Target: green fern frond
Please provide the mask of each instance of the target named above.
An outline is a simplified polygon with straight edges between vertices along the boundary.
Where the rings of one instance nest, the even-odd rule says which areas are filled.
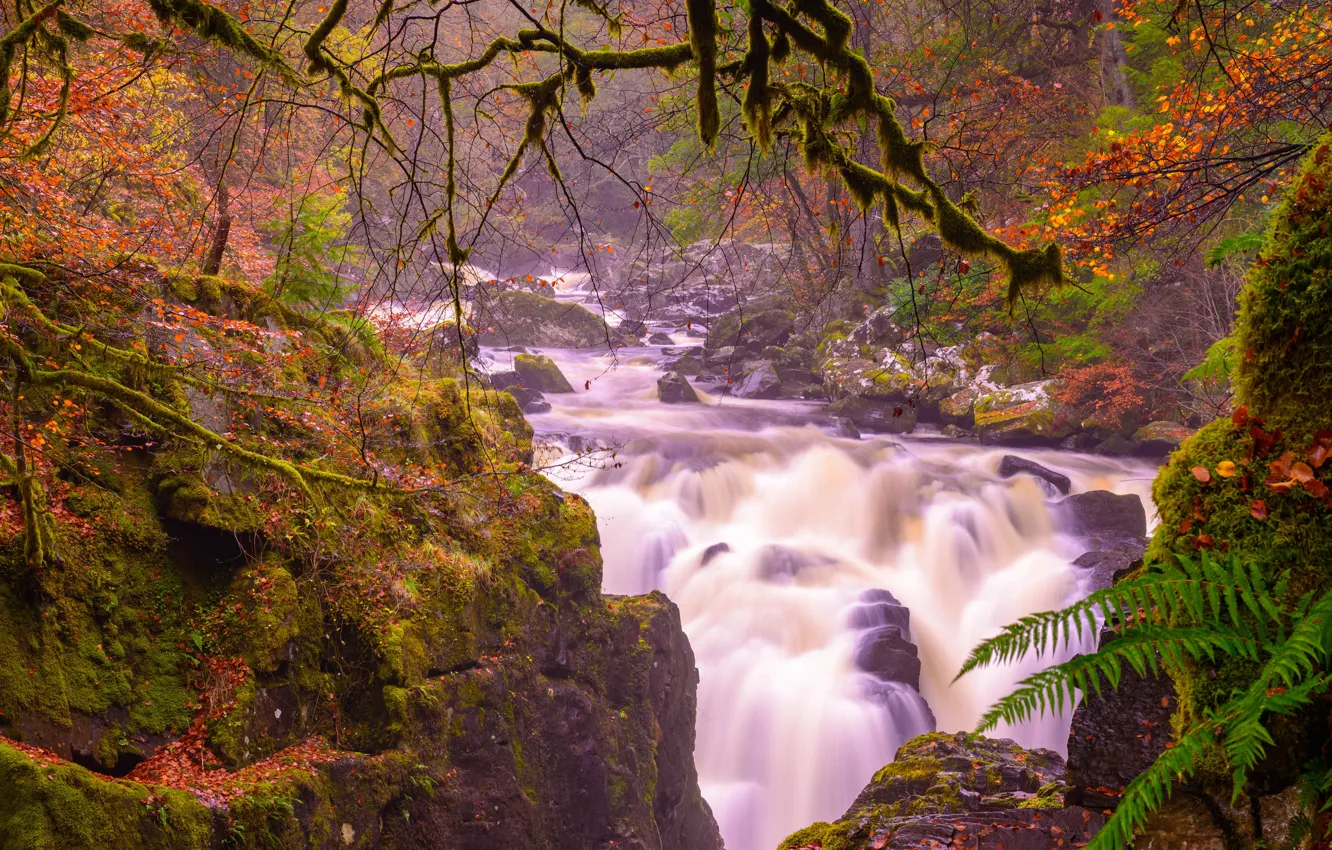
[[[1076,656],[1068,661],[1052,666],[1021,681],[1016,690],[996,703],[982,716],[977,728],[978,733],[993,729],[1001,721],[1012,724],[1024,721],[1047,712],[1056,713],[1076,705],[1079,693],[1102,693],[1102,681],[1107,682],[1113,690],[1118,687],[1125,663],[1140,676],[1160,675],[1159,659],[1178,666],[1186,659],[1215,661],[1217,653],[1258,660],[1259,644],[1244,635],[1202,628],[1183,629],[1150,624],[1132,626],[1094,653]]]

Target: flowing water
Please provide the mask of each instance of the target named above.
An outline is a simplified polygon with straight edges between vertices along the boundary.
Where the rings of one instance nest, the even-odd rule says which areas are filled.
[[[588,499],[597,513],[602,538],[605,592],[631,595],[661,588],[678,605],[700,669],[696,757],[701,783],[730,850],[772,850],[789,832],[817,820],[835,820],[902,742],[923,731],[964,731],[1033,664],[987,670],[952,681],[970,648],[1020,616],[1063,605],[1088,592],[1083,575],[1070,562],[1087,547],[1059,527],[1043,484],[1025,476],[1000,480],[995,471],[1006,450],[934,438],[837,438],[816,404],[708,398],[701,405],[663,405],[655,397],[661,352],[643,348],[612,355],[550,351],[578,392],[547,396],[554,410],[530,418],[561,465],[547,474]],[[866,589],[888,590],[910,610],[910,634],[922,660],[920,694],[901,684],[880,682],[852,665],[857,637],[846,616]],[[1015,452],[1070,476],[1074,492],[1102,489],[1148,497],[1153,468],[1141,462],[1051,451]],[[1068,718],[1048,717],[997,733],[1026,745],[1065,750]],[[604,450],[576,463],[569,451]]]

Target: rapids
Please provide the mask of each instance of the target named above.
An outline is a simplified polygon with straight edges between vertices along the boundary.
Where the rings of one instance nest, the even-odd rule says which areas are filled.
[[[588,499],[597,513],[601,533],[605,592],[630,595],[661,589],[678,605],[700,669],[696,756],[702,786],[730,850],[772,850],[789,832],[818,820],[835,820],[903,741],[929,729],[964,730],[1036,662],[953,678],[971,647],[1023,615],[1064,605],[1087,592],[1084,576],[1070,562],[1087,547],[1059,525],[1042,484],[1026,476],[1000,480],[995,471],[1003,454],[1020,454],[1069,476],[1075,492],[1097,489],[1139,494],[1150,511],[1151,464],[1057,451],[998,449],[934,437],[839,439],[817,403],[704,397],[702,405],[663,405],[655,397],[661,351],[636,347],[615,354],[549,350],[578,392],[546,395],[553,411],[531,417],[553,479]],[[910,634],[922,661],[920,694],[903,684],[878,682],[852,665],[857,636],[846,614],[867,589],[887,589],[910,610]],[[1065,750],[1068,717],[1049,717],[998,732],[1028,746]],[[508,353],[486,351],[499,369],[507,366]]]

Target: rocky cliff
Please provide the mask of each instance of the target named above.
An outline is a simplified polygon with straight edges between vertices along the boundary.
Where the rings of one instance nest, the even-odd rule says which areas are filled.
[[[108,405],[83,419],[83,438],[63,448],[44,495],[52,520],[46,557],[33,569],[13,487],[0,509],[0,848],[56,848],[408,847],[690,850],[720,846],[716,824],[700,794],[693,762],[696,670],[676,609],[665,597],[603,598],[597,524],[587,504],[529,471],[531,430],[514,402],[434,358],[388,373],[363,448],[382,468],[446,470],[457,485],[413,490],[331,484],[309,498],[195,440],[144,433],[133,416]],[[162,346],[221,346],[241,323],[273,323],[307,357],[293,378],[310,386],[364,373],[379,355],[365,347],[348,360],[349,341],[332,328],[299,319],[243,285],[215,279],[168,279],[163,302],[221,317],[216,335],[168,337]],[[241,396],[139,379],[138,387],[257,450],[318,456],[322,423],[269,406],[246,408]]]

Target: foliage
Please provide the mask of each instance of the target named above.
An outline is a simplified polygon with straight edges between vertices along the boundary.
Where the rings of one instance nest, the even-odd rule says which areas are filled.
[[[1171,747],[1127,787],[1113,815],[1090,846],[1095,850],[1124,846],[1170,796],[1173,788],[1193,774],[1212,747],[1220,747],[1233,774],[1233,797],[1245,793],[1248,779],[1274,741],[1269,729],[1272,715],[1294,715],[1314,704],[1331,683],[1325,670],[1332,659],[1332,591],[1290,598],[1285,578],[1272,582],[1259,564],[1246,564],[1233,557],[1217,560],[1205,553],[1197,560],[1185,557],[1096,593],[1066,609],[1027,616],[973,650],[959,674],[1023,657],[1033,650],[1038,658],[1100,631],[1102,623],[1114,631],[1094,652],[1078,656],[1024,679],[1013,693],[998,701],[980,720],[977,733],[1076,705],[1080,693],[1101,693],[1104,687],[1117,688],[1127,667],[1141,676],[1160,674],[1162,663],[1178,668],[1191,661],[1215,663],[1219,657],[1242,659],[1259,665],[1251,682],[1177,732]]]
[[[273,240],[276,258],[274,272],[263,279],[267,294],[293,305],[324,310],[339,306],[353,287],[346,279],[355,268],[360,252],[346,241],[351,217],[344,209],[347,203],[347,191],[340,188],[325,192],[318,192],[296,199],[294,206],[283,211],[282,217],[261,225],[261,229]]]

